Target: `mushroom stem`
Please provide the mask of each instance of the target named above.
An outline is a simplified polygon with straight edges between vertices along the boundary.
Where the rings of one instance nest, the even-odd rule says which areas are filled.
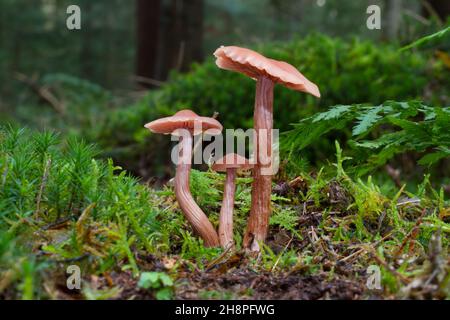
[[[264,242],[267,234],[270,215],[271,211],[270,205],[272,174],[265,172],[262,175],[262,170],[271,169],[272,147],[273,111],[273,94],[274,82],[266,77],[262,76],[257,79],[254,112],[254,127],[255,131],[254,152],[256,162],[253,171],[253,179],[251,201],[251,209],[248,221],[247,229],[244,238],[244,247],[254,251],[260,251],[258,242]]]
[[[234,206],[235,190],[235,186],[236,168],[228,168],[226,172],[226,179],[224,189],[222,205],[220,213],[219,222],[219,228],[218,230],[220,243],[223,248],[226,249],[231,246],[234,246],[233,235],[233,216]]]
[[[190,192],[189,181],[191,166],[192,150],[193,138],[191,134],[185,134],[180,137],[180,154],[180,159],[176,169],[175,184],[175,192],[177,200],[186,218],[193,227],[194,230],[204,241],[205,246],[212,247],[219,245],[218,235],[210,221],[194,200]]]

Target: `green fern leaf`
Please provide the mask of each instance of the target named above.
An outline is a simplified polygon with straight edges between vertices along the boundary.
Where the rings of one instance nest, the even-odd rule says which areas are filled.
[[[326,120],[330,120],[339,118],[343,115],[347,113],[352,110],[352,106],[348,105],[338,105],[333,107],[329,110],[325,112],[319,113],[315,116],[314,115],[312,123],[313,122],[314,123]]]
[[[421,165],[429,165],[433,164],[442,159],[446,157],[450,156],[450,149],[441,147],[442,148],[437,148],[440,150],[439,151],[428,154],[422,157],[418,162]]]
[[[360,116],[357,117],[358,122],[356,126],[353,127],[352,134],[353,136],[357,136],[365,133],[369,131],[382,117],[383,116],[378,115],[379,112],[383,110],[383,106],[376,106],[378,107],[370,108],[368,112],[364,113]]]

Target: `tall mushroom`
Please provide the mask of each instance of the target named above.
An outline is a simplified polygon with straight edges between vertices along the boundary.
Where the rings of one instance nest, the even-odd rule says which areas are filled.
[[[260,251],[258,242],[263,242],[267,234],[269,219],[271,211],[270,204],[272,174],[262,173],[263,169],[271,168],[272,158],[273,99],[273,86],[278,83],[295,90],[305,92],[320,98],[320,93],[318,87],[301,74],[297,69],[288,63],[267,58],[256,52],[248,49],[234,46],[222,46],[215,51],[216,63],[219,68],[242,73],[256,80],[256,92],[254,110],[255,145],[254,152],[256,162],[253,172],[254,179],[252,189],[252,205],[246,233],[244,237],[244,246],[253,251]]]
[[[231,153],[233,154],[228,154],[214,163],[212,169],[219,172],[226,172],[226,178],[224,186],[222,206],[221,208],[219,220],[219,239],[221,246],[225,249],[231,246],[234,246],[233,235],[233,217],[235,194],[235,185],[236,171],[239,169],[249,169],[253,167],[249,160],[237,154]]]
[[[191,166],[193,142],[193,136],[210,129],[214,129],[216,133],[222,131],[222,125],[216,120],[212,118],[198,116],[197,114],[190,110],[182,110],[172,116],[159,119],[146,124],[145,127],[155,133],[171,134],[180,136],[179,150],[180,154],[176,168],[175,185],[175,192],[178,203],[185,216],[192,226],[194,230],[204,241],[205,246],[213,247],[214,246],[219,246],[219,241],[217,233],[210,221],[194,200],[190,192],[189,181]]]

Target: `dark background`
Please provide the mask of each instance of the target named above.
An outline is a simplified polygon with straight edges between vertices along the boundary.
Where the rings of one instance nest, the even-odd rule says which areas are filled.
[[[217,46],[224,44],[247,44],[271,41],[284,41],[313,32],[321,32],[329,35],[349,38],[355,35],[377,41],[405,43],[435,29],[438,24],[443,23],[450,10],[450,2],[435,0],[371,0],[353,1],[319,0],[248,0],[244,1],[198,0],[187,1],[179,0],[126,1],[120,0],[80,0],[76,1],[56,0],[0,0],[0,73],[2,105],[15,96],[14,85],[14,72],[41,76],[48,73],[66,73],[92,81],[110,89],[120,90],[135,88],[136,82],[149,86],[158,84],[166,79],[171,70],[187,71],[193,61],[201,61],[210,55]],[[382,30],[368,30],[366,26],[366,7],[371,4],[378,4],[382,9]],[[81,9],[82,30],[67,30],[65,22],[67,16],[66,9],[69,4],[78,4]]]

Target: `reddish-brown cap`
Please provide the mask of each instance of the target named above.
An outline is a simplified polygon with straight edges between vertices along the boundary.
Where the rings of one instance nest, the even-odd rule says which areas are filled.
[[[320,98],[319,88],[304,76],[293,66],[285,62],[267,58],[260,54],[252,50],[235,46],[222,46],[214,52],[216,58],[216,63],[219,68],[239,72],[245,74],[251,78],[256,79],[261,76],[266,76],[276,83],[278,83],[295,90],[305,92]]]
[[[176,113],[172,116],[159,119],[146,124],[145,127],[155,133],[172,134],[176,134],[175,130],[182,129],[186,129],[191,130],[192,134],[196,135],[200,133],[209,129],[215,130],[212,133],[216,134],[222,132],[222,126],[216,119],[207,117],[203,117],[198,115],[194,112],[190,110],[181,110]]]
[[[247,159],[246,158],[234,153],[230,153],[218,160],[212,165],[212,169],[215,171],[222,172],[227,171],[225,170],[233,168],[238,169],[249,169],[253,167],[254,165]]]

